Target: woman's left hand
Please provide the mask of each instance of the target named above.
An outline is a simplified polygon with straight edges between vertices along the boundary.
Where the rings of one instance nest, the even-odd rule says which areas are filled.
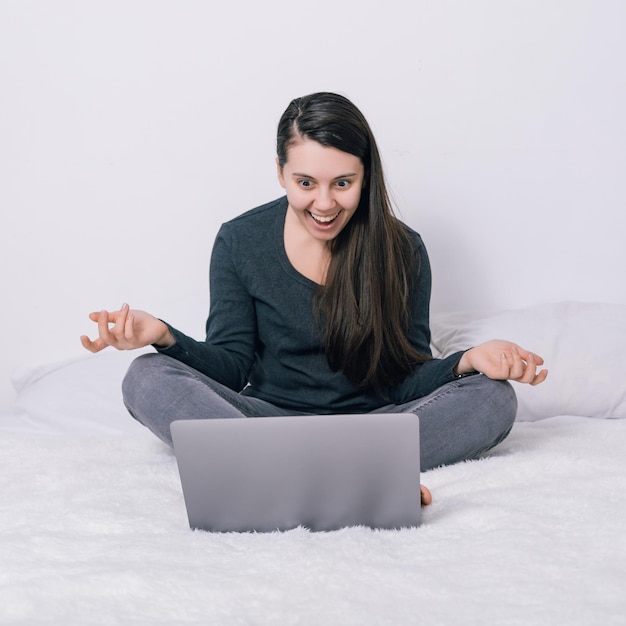
[[[457,374],[465,374],[475,371],[483,374],[490,378],[500,380],[511,380],[532,385],[538,385],[547,378],[548,370],[537,370],[544,362],[543,358],[511,342],[502,340],[491,340],[472,348],[464,353],[456,368]]]

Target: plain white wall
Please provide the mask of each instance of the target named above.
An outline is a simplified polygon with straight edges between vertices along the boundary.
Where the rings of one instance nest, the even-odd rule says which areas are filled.
[[[280,0],[211,3],[199,1],[0,1],[0,270],[2,274],[0,405],[12,399],[10,379],[13,370],[80,355],[79,334],[94,333],[86,314],[93,309],[118,307],[124,301],[162,316],[194,336],[202,337],[210,250],[217,229],[224,220],[282,194],[275,179],[274,136],[277,120],[291,98],[320,89],[346,94],[362,109],[377,135],[400,216],[422,233],[430,252],[434,278],[432,311],[510,307],[547,301],[584,300],[626,302],[624,233],[626,198],[626,81],[624,77],[626,5],[622,0],[516,0],[320,1],[306,5]]]

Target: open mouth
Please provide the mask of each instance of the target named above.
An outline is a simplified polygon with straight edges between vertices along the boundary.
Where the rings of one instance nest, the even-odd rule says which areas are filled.
[[[319,216],[314,214],[309,211],[308,212],[315,222],[320,223],[318,224],[326,225],[330,224],[335,221],[341,212],[341,210],[335,214],[330,216],[323,217],[325,216]]]

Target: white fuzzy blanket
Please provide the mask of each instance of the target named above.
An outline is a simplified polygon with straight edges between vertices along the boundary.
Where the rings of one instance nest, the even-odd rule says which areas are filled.
[[[423,526],[415,530],[383,531],[355,528],[320,535],[300,529],[280,534],[213,534],[189,530],[175,460],[171,452],[148,434],[66,436],[0,431],[2,475],[0,499],[0,624],[343,624],[474,624],[591,625],[626,624],[626,420],[598,420],[574,417],[558,417],[533,423],[517,423],[510,437],[486,459],[431,471],[422,477],[434,494],[434,504],[425,510]]]

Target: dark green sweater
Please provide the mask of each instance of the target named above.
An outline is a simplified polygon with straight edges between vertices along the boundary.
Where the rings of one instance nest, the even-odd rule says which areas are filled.
[[[181,361],[232,389],[257,397],[294,411],[315,413],[368,412],[391,402],[398,404],[426,395],[441,385],[454,379],[453,369],[460,359],[460,352],[443,360],[436,359],[419,366],[400,385],[389,390],[388,399],[358,389],[341,373],[330,370],[321,346],[321,333],[315,322],[312,303],[317,285],[296,271],[290,263],[284,247],[283,235],[287,201],[284,197],[252,210],[226,223],[221,227],[215,242],[211,260],[210,285],[211,304],[205,341],[197,341],[170,327],[176,340],[174,345],[159,351]],[[429,308],[431,277],[427,254],[419,234],[410,230],[417,252],[415,288],[410,303],[412,314],[411,341],[421,353],[430,354]]]

